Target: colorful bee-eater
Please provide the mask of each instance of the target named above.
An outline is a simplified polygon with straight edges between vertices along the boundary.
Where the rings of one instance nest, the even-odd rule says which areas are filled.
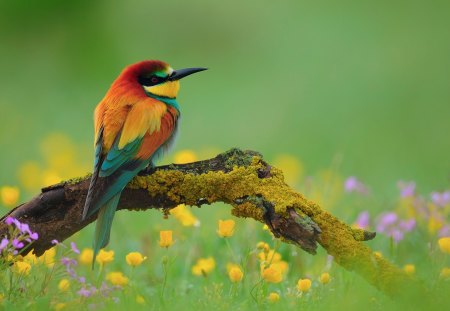
[[[193,68],[174,70],[167,64],[161,61],[151,60],[137,63],[125,68],[110,88],[95,110],[95,153],[94,170],[91,180],[82,216],[82,220],[98,212],[93,247],[94,251],[93,264],[99,250],[108,244],[112,222],[122,191],[131,179],[140,171],[152,164],[154,159],[169,147],[174,138],[177,128],[177,122],[180,116],[180,108],[176,99],[179,88],[179,79],[200,71],[206,70],[206,68]]]

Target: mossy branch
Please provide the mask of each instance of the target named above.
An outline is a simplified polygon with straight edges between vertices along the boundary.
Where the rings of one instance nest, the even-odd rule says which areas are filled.
[[[232,205],[232,214],[238,217],[248,217],[267,224],[275,237],[298,246],[310,253],[315,254],[318,242],[342,266],[359,274],[369,282],[389,295],[395,295],[416,281],[384,259],[375,255],[362,241],[374,238],[376,233],[353,229],[329,213],[321,209],[319,205],[307,199],[287,185],[280,170],[267,164],[257,152],[233,149],[212,159],[188,164],[157,167],[143,172],[132,180],[122,194],[118,209],[141,210],[156,208],[167,214],[170,209],[182,203],[193,206],[199,206],[220,201]],[[43,189],[41,193],[30,201],[17,207],[4,216],[2,220],[9,215],[29,224],[32,229],[39,233],[39,238],[28,249],[39,255],[52,246],[51,240],[63,241],[95,220],[97,214],[81,222],[81,215],[89,184],[90,178],[86,177],[71,180]],[[7,235],[7,226],[1,221],[0,226],[0,235]]]

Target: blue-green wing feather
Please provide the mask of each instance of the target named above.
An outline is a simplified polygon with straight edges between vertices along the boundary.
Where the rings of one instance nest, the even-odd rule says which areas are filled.
[[[119,149],[118,144],[120,133],[116,138],[114,143],[110,150],[105,154],[103,151],[103,129],[101,129],[97,138],[94,165],[94,171],[92,178],[83,212],[83,219],[91,216],[98,211],[97,221],[95,231],[95,237],[93,245],[94,251],[94,261],[99,250],[107,245],[109,241],[111,227],[113,219],[120,197],[121,192],[128,183],[137,173],[148,165],[149,161],[143,161],[135,158],[142,144],[142,138],[138,138]]]
[[[135,175],[149,163],[134,158],[138,151],[142,143],[142,138],[138,138],[126,145],[121,149],[118,148],[118,137],[115,141],[112,147],[107,154],[102,153],[102,131],[100,131],[97,140],[96,153],[96,157],[94,161],[94,172],[91,179],[91,182],[83,213],[83,219],[91,216],[95,213],[115,195],[120,192]]]
[[[126,166],[126,163],[132,161],[133,157],[137,154],[142,143],[142,138],[138,138],[124,146],[122,149],[118,149],[117,144],[117,139],[116,142],[108,153],[105,159],[102,163],[101,168],[99,173],[99,177],[106,177],[111,175],[118,170],[123,166]]]

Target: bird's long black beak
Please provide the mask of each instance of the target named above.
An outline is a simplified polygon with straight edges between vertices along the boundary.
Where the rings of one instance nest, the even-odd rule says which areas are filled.
[[[168,79],[168,80],[173,81],[178,80],[189,75],[202,71],[207,70],[207,68],[188,68],[184,69],[181,69],[173,71],[173,72]]]

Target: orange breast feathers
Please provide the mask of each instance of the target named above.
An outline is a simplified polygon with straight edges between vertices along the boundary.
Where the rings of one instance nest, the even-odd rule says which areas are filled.
[[[175,127],[176,120],[178,116],[177,111],[173,108],[168,106],[164,103],[149,97],[147,97],[132,104],[120,103],[117,102],[112,105],[107,102],[100,103],[95,112],[95,124],[96,136],[98,135],[100,127],[103,127],[103,150],[108,152],[112,146],[118,135],[120,135],[117,148],[121,149],[131,142],[138,138],[143,138],[143,143],[138,153],[137,157],[144,159],[149,158],[153,153],[162,144],[170,137]]]
[[[160,126],[159,130],[152,132],[148,131],[145,135],[140,149],[136,157],[142,159],[149,159],[153,153],[173,135],[176,126],[176,122],[178,117],[178,113],[175,108],[166,105],[167,109],[161,119]]]

